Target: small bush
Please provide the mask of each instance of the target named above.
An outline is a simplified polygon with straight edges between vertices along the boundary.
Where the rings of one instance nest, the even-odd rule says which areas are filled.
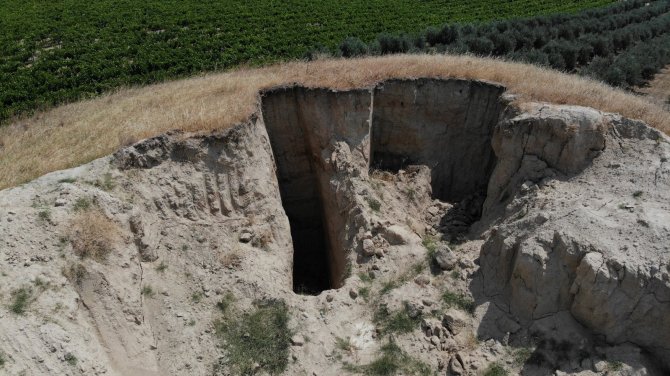
[[[116,185],[111,174],[112,173],[105,173],[102,178],[97,180],[94,185],[97,187],[102,189],[106,191],[110,191],[114,189]]]
[[[409,316],[406,308],[395,312],[390,312],[386,306],[380,306],[375,312],[373,316],[373,321],[379,328],[381,333],[386,334],[390,334],[397,333],[401,334],[410,332],[417,328],[420,322],[420,317],[413,318]]]
[[[382,285],[382,289],[381,289],[379,294],[384,295],[388,293],[394,289],[400,286],[399,282],[395,280],[390,280],[386,282]]]
[[[370,287],[366,287],[368,286],[364,287],[359,289],[358,293],[366,302],[369,300],[370,294]]]
[[[525,364],[530,359],[533,354],[533,351],[529,348],[519,348],[514,352],[513,356],[514,364],[517,366],[521,366]]]
[[[203,294],[199,292],[197,292],[192,294],[191,299],[193,303],[199,303],[201,302],[203,298]]]
[[[72,263],[67,267],[62,270],[62,274],[72,283],[76,285],[81,285],[87,273],[86,267],[80,263]]]
[[[508,372],[504,367],[497,363],[493,363],[485,370],[484,375],[485,376],[507,376]]]
[[[365,283],[372,283],[373,279],[372,277],[369,273],[363,272],[359,272],[358,275],[361,281]]]
[[[44,222],[51,222],[51,213],[50,209],[46,208],[44,208],[38,212],[38,217],[39,221]]]
[[[442,299],[446,303],[448,307],[455,307],[471,314],[474,313],[475,305],[474,301],[463,294],[458,294],[448,291],[443,294]]]
[[[0,351],[0,368],[3,368],[6,362],[4,353]]]
[[[350,38],[345,39],[339,47],[339,49],[343,57],[350,57],[361,56],[367,54],[368,50],[367,45],[362,41],[358,38],[352,37],[348,37]]]
[[[610,371],[614,371],[614,372],[622,370],[623,366],[623,363],[619,361],[608,361],[607,364],[607,369]]]
[[[150,285],[146,285],[142,287],[141,293],[142,295],[147,297],[150,298],[154,296],[155,294],[152,287]]]
[[[104,260],[111,251],[119,238],[119,230],[117,225],[98,210],[86,210],[77,214],[70,223],[71,229],[69,236],[75,254],[82,258],[91,257],[99,261]]]
[[[366,200],[370,208],[375,212],[379,212],[381,208],[381,202],[374,198],[366,198]]]
[[[74,366],[77,364],[78,360],[74,354],[70,353],[66,353],[64,357],[64,359],[69,365]]]
[[[166,272],[164,271],[167,270],[168,266],[163,262],[162,262],[156,267],[156,271],[160,273]]]
[[[227,292],[224,296],[220,301],[216,303],[217,308],[223,313],[226,314],[231,309],[233,302],[234,304],[235,299],[234,295],[230,292]]]
[[[348,353],[352,353],[354,349],[354,347],[349,336],[345,339],[340,337],[336,337],[336,343],[335,341],[336,348],[340,350]]]
[[[86,198],[82,197],[83,198],[78,198],[75,202],[73,208],[76,211],[82,211],[90,209],[92,202],[90,198]]]
[[[23,315],[27,308],[30,303],[32,292],[30,288],[23,287],[19,289],[12,292],[12,300],[11,304],[9,308],[12,313],[19,315]]]
[[[438,243],[438,239],[430,235],[425,235],[423,239],[422,240],[422,244],[426,249],[428,252],[428,256],[431,261],[437,249]]]
[[[288,361],[291,332],[288,328],[289,315],[287,305],[282,301],[274,301],[257,302],[256,308],[251,312],[242,314],[239,320],[220,320],[215,323],[216,333],[227,343],[228,363],[234,374],[252,374],[256,372],[255,367],[256,362],[266,372],[272,374],[279,374],[285,371]]]

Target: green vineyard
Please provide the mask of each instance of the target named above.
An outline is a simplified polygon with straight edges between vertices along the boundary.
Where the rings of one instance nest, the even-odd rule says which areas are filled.
[[[432,25],[440,25],[446,22],[478,22],[577,11],[613,2],[605,0],[474,0],[466,2],[458,0],[347,0],[335,1],[313,0],[149,0],[140,2],[132,0],[56,0],[47,2],[34,0],[4,0],[0,5],[0,121],[4,122],[13,117],[38,109],[97,95],[121,86],[151,83],[210,71],[223,70],[243,64],[259,65],[286,59],[303,58],[310,50],[335,50],[340,42],[349,36],[372,41],[379,33],[418,32]]]
[[[670,1],[629,0],[604,7],[573,13],[476,23],[448,23],[438,27],[431,26],[421,33],[382,33],[374,40],[367,43],[356,37],[349,37],[341,43],[336,53],[345,57],[414,52],[447,53],[461,54],[469,53],[481,56],[499,56],[508,59],[546,66],[559,70],[587,75],[613,85],[631,89],[646,84],[657,72],[670,63]]]

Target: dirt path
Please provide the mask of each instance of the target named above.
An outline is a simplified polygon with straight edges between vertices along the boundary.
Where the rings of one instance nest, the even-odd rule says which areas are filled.
[[[648,87],[640,88],[639,92],[645,94],[655,103],[663,105],[667,108],[670,108],[670,66],[667,66],[657,74]]]

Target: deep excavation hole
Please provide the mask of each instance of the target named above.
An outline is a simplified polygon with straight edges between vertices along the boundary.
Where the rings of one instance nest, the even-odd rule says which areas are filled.
[[[294,250],[293,265],[293,288],[296,293],[317,294],[327,289],[340,287],[346,268],[346,258],[342,239],[349,220],[338,205],[330,181],[334,172],[325,159],[333,142],[345,142],[351,150],[362,151],[360,158],[370,161],[369,167],[396,172],[407,165],[427,165],[431,170],[432,197],[453,204],[453,209],[442,218],[441,229],[446,234],[464,233],[472,223],[480,218],[488,182],[496,161],[491,142],[493,130],[504,108],[500,98],[504,90],[501,86],[476,81],[420,79],[387,81],[372,90],[354,90],[341,92],[297,87],[281,88],[262,93],[262,114],[274,155],[282,204],[290,223]]]
[[[470,225],[481,217],[481,210],[486,194],[488,182],[496,161],[491,142],[493,131],[504,108],[500,98],[504,90],[502,86],[475,81],[421,79],[412,81],[396,80],[386,82],[374,90],[371,151],[371,168],[395,172],[409,165],[427,165],[431,170],[431,182],[433,198],[454,204],[454,208],[442,219],[443,232],[460,233],[467,231]]]
[[[293,262],[293,288],[296,293],[317,294],[326,289],[337,288],[342,284],[347,262],[342,242],[346,219],[341,213],[330,185],[332,169],[327,167],[322,155],[333,140],[344,141],[350,144],[358,144],[369,136],[369,121],[371,96],[369,90],[356,90],[337,93],[327,90],[294,87],[277,89],[264,93],[262,99],[263,120],[267,130],[276,164],[279,187],[283,207],[289,220],[294,249]]]

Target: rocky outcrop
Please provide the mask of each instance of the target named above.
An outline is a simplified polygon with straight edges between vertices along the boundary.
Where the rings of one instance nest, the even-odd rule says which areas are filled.
[[[484,296],[493,300],[521,324],[532,331],[533,324],[566,311],[587,330],[613,344],[635,343],[656,355],[666,366],[670,366],[670,282],[670,248],[670,208],[663,198],[670,187],[670,169],[666,162],[670,151],[668,138],[644,125],[590,109],[545,105],[536,105],[522,114],[502,123],[496,130],[493,144],[499,162],[492,174],[485,209],[485,216],[495,217],[497,222],[481,251],[481,273]]]

